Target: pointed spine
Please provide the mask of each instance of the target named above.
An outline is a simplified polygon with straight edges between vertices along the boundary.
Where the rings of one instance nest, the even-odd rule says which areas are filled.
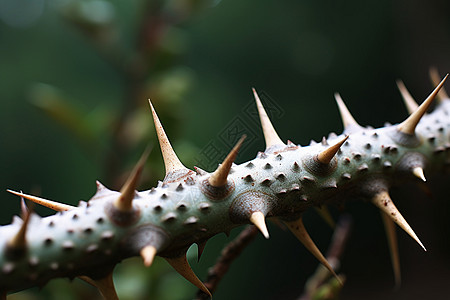
[[[430,78],[432,82],[433,85],[436,86],[438,84],[441,77],[440,76],[437,69],[435,67],[431,67],[429,71]],[[442,102],[443,101],[447,99],[449,99],[449,97],[447,93],[444,88],[442,88],[437,95],[438,101]]]
[[[8,192],[13,194],[24,198],[29,200],[33,202],[57,211],[67,211],[72,209],[76,207],[74,206],[69,205],[61,203],[60,203],[42,198],[18,192],[7,189]]]
[[[262,127],[265,140],[266,144],[266,149],[270,148],[271,146],[278,145],[284,145],[283,141],[280,139],[273,126],[265,110],[255,89],[254,88],[252,89],[257,106],[258,111]]]
[[[27,244],[26,239],[26,235],[31,215],[31,211],[26,211],[25,215],[22,216],[23,220],[23,221],[17,233],[9,240],[7,244],[8,248],[9,249],[15,252],[17,251],[15,250],[22,250],[26,248]]]
[[[187,169],[181,162],[177,156],[171,145],[169,140],[165,132],[150,100],[149,102],[151,109],[158,138],[165,166],[166,171],[166,175],[174,171],[182,169]]]
[[[424,171],[422,167],[416,167],[412,169],[412,171],[413,175],[417,177],[423,181],[424,182],[426,182],[426,178],[424,174]]]
[[[93,279],[87,276],[79,276],[79,278],[90,284],[98,289],[104,299],[111,300],[119,300],[114,285],[113,278],[113,274],[111,271],[108,275],[100,279]]]
[[[409,114],[411,114],[415,112],[418,108],[419,106],[415,100],[413,98],[407,89],[402,80],[397,80],[396,83],[399,90],[402,96],[402,98]]]
[[[339,142],[334,145],[331,146],[317,155],[317,161],[318,161],[323,164],[329,164],[340,148],[345,142],[348,138],[349,136],[347,135]]]
[[[152,246],[153,245],[148,245],[141,249],[140,254],[146,267],[150,267],[152,264],[157,251],[156,247]]]
[[[426,249],[415,233],[407,222],[403,217],[394,204],[387,191],[381,191],[373,197],[372,202],[392,219],[396,223],[407,233],[426,251]]]
[[[442,80],[439,84],[427,98],[419,107],[415,112],[410,115],[407,119],[397,126],[397,130],[405,134],[410,135],[415,135],[415,129],[420,120],[426,112],[433,101],[435,97],[445,82],[448,76],[448,73]]]
[[[395,225],[391,218],[384,212],[380,211],[384,225],[388,242],[390,253],[391,259],[394,275],[395,282],[397,289],[400,285],[401,281],[401,273],[399,256],[398,245],[396,230]]]
[[[335,93],[334,96],[338,106],[343,124],[344,130],[345,132],[349,132],[349,130],[358,130],[363,129],[363,127],[359,125],[353,117],[350,112],[346,106],[339,93]]]
[[[254,212],[253,212],[250,217],[250,222],[256,226],[266,239],[269,239],[269,235],[267,227],[265,221],[265,216],[262,212],[258,211]]]

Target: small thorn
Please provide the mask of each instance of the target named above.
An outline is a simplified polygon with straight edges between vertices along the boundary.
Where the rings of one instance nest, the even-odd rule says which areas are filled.
[[[177,272],[194,285],[212,298],[212,296],[210,292],[195,274],[189,264],[186,258],[186,254],[176,258],[165,258],[168,262]]]
[[[155,126],[162,153],[166,171],[166,175],[174,171],[181,169],[187,169],[181,162],[174,151],[166,134],[162,126],[158,117],[150,100],[149,102],[152,112]]]
[[[18,231],[12,239],[8,241],[8,246],[12,249],[25,249],[26,247],[26,235],[30,219],[32,212],[26,210],[24,214],[22,216],[23,221],[21,226]]]
[[[394,223],[390,217],[384,212],[380,211],[385,228],[389,246],[392,265],[394,274],[395,282],[396,287],[399,288],[401,281],[401,273],[399,255],[397,238],[396,229]]]
[[[243,135],[239,140],[232,150],[230,152],[223,162],[209,178],[208,181],[211,186],[216,187],[222,187],[226,185],[227,183],[227,178],[230,171],[233,163],[236,158],[237,155],[242,144],[246,137],[246,135]]]
[[[297,219],[299,220],[288,222],[284,221],[285,223],[291,231],[309,251],[318,259],[320,263],[322,263],[337,280],[342,284],[342,283],[337,275],[329,263],[315,244],[306,230],[303,223],[302,218]]]
[[[416,127],[420,120],[426,112],[429,107],[433,101],[435,97],[445,82],[448,76],[448,73],[442,80],[439,84],[427,98],[418,108],[415,112],[410,115],[407,119],[397,126],[398,131],[410,135],[414,135]]]
[[[284,145],[283,141],[280,139],[269,119],[265,110],[255,89],[253,87],[252,90],[255,98],[260,119],[266,144],[266,149],[270,148],[271,146],[278,145]]]
[[[28,214],[29,212],[29,210],[27,206],[23,197],[21,197],[21,215],[24,216]]]
[[[257,212],[253,212],[250,217],[250,222],[256,226],[260,231],[266,239],[269,239],[269,235],[267,227],[265,221],[265,217],[263,213],[259,211],[255,211]]]
[[[33,202],[57,211],[67,211],[77,207],[69,205],[68,205],[49,200],[34,196],[25,194],[20,192],[16,192],[8,189],[7,191],[13,194],[24,198],[29,200]]]
[[[381,191],[373,197],[372,202],[384,212],[408,234],[426,251],[426,249],[415,233],[403,217],[394,204],[389,195],[387,191]]]
[[[150,146],[144,152],[124,185],[121,189],[119,197],[115,201],[113,206],[122,212],[128,212],[132,210],[132,202],[135,197],[137,188],[145,163],[150,152]]]
[[[340,148],[348,138],[350,136],[346,135],[341,141],[332,146],[331,146],[317,155],[317,159],[320,163],[325,164],[329,164]]]
[[[339,109],[344,128],[344,131],[348,132],[350,130],[352,131],[356,129],[357,130],[363,129],[363,127],[358,124],[349,111],[341,97],[339,93],[335,93],[334,95]]]
[[[319,207],[316,206],[314,207],[317,212],[328,225],[333,229],[336,227],[336,224],[330,212],[326,206],[324,205],[323,205]]]
[[[141,249],[140,254],[143,259],[144,263],[145,266],[148,267],[152,265],[154,258],[157,252],[157,248],[151,245],[148,245]]]
[[[397,80],[396,83],[399,90],[401,94],[406,107],[409,114],[411,114],[415,112],[418,108],[419,106],[415,100],[413,98],[409,92],[406,88],[402,80]]]
[[[429,71],[429,74],[432,82],[435,87],[439,82],[440,78],[437,68],[433,67],[431,67]],[[449,99],[449,97],[447,93],[443,87],[439,92],[437,96],[438,100],[441,102],[445,100],[445,99]]]
[[[426,182],[426,177],[425,179],[423,168],[421,167],[414,167],[412,171],[413,175],[414,175],[419,178],[423,181]]]
[[[79,278],[97,288],[103,297],[104,299],[111,300],[119,300],[115,289],[113,280],[112,271],[108,274],[108,275],[100,279],[95,279],[95,280],[87,276],[79,276]]]

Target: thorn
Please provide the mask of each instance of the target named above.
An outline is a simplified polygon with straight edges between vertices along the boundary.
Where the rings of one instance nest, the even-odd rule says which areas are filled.
[[[323,205],[319,207],[316,206],[314,207],[317,212],[328,225],[333,229],[336,227],[336,224],[330,212],[326,206],[324,205]]]
[[[431,67],[429,71],[429,74],[432,82],[435,87],[439,82],[440,78],[440,76],[436,67]],[[445,100],[445,99],[449,99],[449,97],[444,88],[442,88],[439,92],[437,96],[438,100],[441,102]]]
[[[387,191],[381,191],[373,197],[372,202],[384,212],[408,234],[426,251],[427,251],[420,240],[398,210],[392,201]]]
[[[288,222],[284,221],[285,223],[291,231],[309,251],[318,259],[320,263],[322,263],[337,280],[342,284],[342,283],[337,275],[329,263],[317,247],[306,230],[303,223],[302,218],[297,219],[299,220]]]
[[[278,145],[284,145],[283,141],[280,139],[273,126],[271,123],[255,89],[253,87],[252,90],[255,98],[260,119],[266,144],[266,149],[270,148],[271,146]]]
[[[210,292],[195,274],[189,264],[186,258],[185,254],[181,256],[176,258],[165,258],[168,262],[177,272],[194,285],[212,298],[212,296]]]
[[[446,80],[448,76],[448,73],[442,80],[439,84],[427,98],[418,108],[415,112],[410,115],[407,119],[397,126],[398,131],[410,135],[414,135],[416,127],[420,120],[426,112],[429,107]]]
[[[152,264],[157,251],[156,247],[152,246],[153,245],[148,245],[141,249],[140,254],[143,259],[144,263],[144,264],[146,267],[150,267]]]
[[[317,159],[320,163],[325,164],[329,164],[333,158],[340,148],[348,138],[350,136],[346,135],[341,141],[332,146],[331,146],[317,155]]]
[[[396,83],[399,90],[401,94],[406,107],[409,114],[411,114],[415,112],[418,108],[419,106],[415,100],[413,98],[409,92],[406,88],[402,80],[397,80]]]
[[[76,208],[75,206],[68,205],[49,200],[34,196],[25,194],[20,192],[13,191],[8,189],[7,191],[13,194],[24,198],[29,200],[33,202],[57,211],[67,211]]]
[[[23,197],[21,197],[21,215],[24,216],[28,214],[29,212],[29,210],[27,206]]]
[[[32,212],[26,210],[24,214],[22,216],[23,221],[19,230],[12,239],[8,241],[7,245],[12,249],[25,249],[26,247],[26,234]]]
[[[391,259],[394,275],[396,288],[400,288],[401,278],[401,273],[399,255],[397,238],[396,229],[394,223],[390,217],[384,212],[380,211],[385,228],[389,246]]]
[[[257,212],[253,212],[250,217],[250,222],[256,226],[260,231],[266,239],[269,239],[269,235],[267,227],[265,221],[265,217],[263,213],[259,211],[255,211]]]
[[[163,158],[165,165],[166,175],[174,171],[181,169],[187,169],[181,162],[174,151],[166,134],[154,109],[152,104],[149,99],[149,103],[152,111],[156,131],[160,145]]]
[[[412,171],[413,175],[414,175],[419,178],[423,181],[426,182],[426,177],[425,179],[423,168],[421,167],[414,167]]]
[[[230,152],[223,162],[209,178],[208,181],[211,186],[216,187],[222,187],[226,185],[227,183],[227,178],[233,163],[236,158],[237,155],[242,144],[246,137],[246,135],[243,135],[239,140],[232,150]]]
[[[344,131],[348,132],[349,128],[350,130],[357,129],[355,130],[363,129],[363,127],[358,124],[349,111],[341,97],[339,93],[335,93],[334,96],[338,106],[343,124],[344,130]]]
[[[198,249],[198,261],[199,261],[201,257],[207,242],[208,241],[203,241],[205,242],[197,243]]]
[[[79,278],[97,288],[103,297],[104,299],[111,300],[119,300],[114,286],[113,277],[113,273],[112,270],[109,274],[104,277],[100,279],[95,279],[95,280],[87,276],[79,276]]]
[[[137,188],[141,174],[148,156],[150,152],[150,147],[147,147],[124,185],[120,191],[120,196],[116,199],[114,203],[114,207],[118,210],[122,212],[128,212],[132,210],[132,202],[135,197]]]

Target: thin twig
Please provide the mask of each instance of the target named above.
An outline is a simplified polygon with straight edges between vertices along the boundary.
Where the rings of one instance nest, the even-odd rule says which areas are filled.
[[[232,263],[241,253],[254,239],[258,232],[257,228],[253,225],[246,228],[231,242],[223,249],[221,255],[216,262],[214,266],[209,269],[208,274],[207,280],[203,283],[210,291],[213,294],[224,275],[226,274]],[[209,296],[200,290],[197,293],[197,300],[204,300],[209,299]]]

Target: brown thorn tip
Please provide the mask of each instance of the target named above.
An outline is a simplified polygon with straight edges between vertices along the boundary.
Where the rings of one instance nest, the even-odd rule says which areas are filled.
[[[437,94],[442,87],[448,77],[448,73],[442,80],[439,84],[427,98],[418,108],[415,112],[410,115],[407,119],[398,125],[397,129],[401,132],[410,135],[414,135],[416,127],[420,120],[426,112],[429,107]]]
[[[334,145],[331,146],[323,151],[317,155],[317,159],[320,163],[325,164],[329,164],[333,158],[340,148],[348,138],[350,136],[346,135],[342,140]]]
[[[415,233],[407,222],[403,217],[394,204],[389,195],[387,191],[381,191],[373,197],[372,202],[384,212],[408,234],[426,251],[426,249]]]
[[[284,145],[283,141],[280,138],[276,132],[265,110],[255,89],[253,87],[252,89],[257,106],[258,111],[262,127],[265,140],[266,144],[266,149],[272,146],[277,145]]]
[[[140,254],[143,259],[144,263],[145,266],[148,267],[152,265],[154,258],[156,254],[157,250],[154,246],[150,245],[148,245],[141,249]]]
[[[211,186],[216,187],[221,187],[226,185],[227,183],[227,178],[232,166],[232,164],[236,158],[237,155],[242,144],[246,137],[246,135],[243,135],[239,140],[232,150],[230,152],[223,162],[209,178],[208,181]]]
[[[53,201],[38,197],[14,191],[7,189],[7,191],[13,194],[24,198],[29,200],[33,202],[57,211],[67,211],[72,209],[76,207],[74,206],[64,204]]]
[[[16,234],[12,239],[8,241],[8,245],[12,248],[18,249],[22,249],[26,247],[26,234],[31,215],[32,212],[31,212],[27,210],[22,216],[23,220],[23,222],[21,226]]]
[[[342,282],[337,275],[329,263],[315,244],[306,230],[303,223],[302,218],[297,219],[299,220],[289,222],[285,221],[285,223],[291,231],[308,250],[318,259],[320,263],[322,263],[337,280],[342,284]]]
[[[431,67],[429,71],[429,74],[432,82],[435,87],[439,82],[440,78],[437,68],[433,67]],[[437,96],[438,100],[441,101],[446,100],[444,99],[449,99],[449,97],[447,93],[443,87],[439,92]]]
[[[164,162],[166,171],[166,175],[171,172],[181,169],[187,169],[181,162],[177,156],[171,145],[169,140],[165,132],[150,100],[149,99],[149,103],[151,108],[155,126]]]
[[[380,211],[384,225],[388,241],[392,265],[395,279],[396,287],[399,287],[401,282],[401,273],[399,255],[397,238],[396,229],[393,220],[384,212]]]
[[[170,265],[181,275],[190,282],[205,293],[208,294],[211,299],[213,297],[212,296],[210,292],[195,274],[189,264],[186,258],[186,255],[182,255],[182,256],[174,258],[165,258]]]
[[[344,128],[344,130],[350,128],[348,127],[362,128],[356,121],[353,117],[350,112],[346,106],[339,93],[335,93],[334,96],[338,106],[343,124]]]
[[[411,114],[415,112],[418,108],[419,106],[415,100],[413,98],[405,86],[402,80],[397,80],[396,83],[399,90],[401,94],[406,107],[409,114]]]
[[[135,196],[137,187],[146,161],[150,152],[151,148],[147,147],[136,165],[130,175],[126,182],[120,191],[120,196],[115,200],[114,205],[118,210],[124,212],[128,212],[132,210],[132,202]]]
[[[104,299],[113,300],[119,300],[114,285],[113,279],[112,272],[106,276],[100,279],[95,279],[95,280],[87,276],[79,276],[79,278],[90,284],[98,289]]]
[[[250,222],[256,226],[260,231],[266,239],[269,239],[269,235],[267,227],[265,221],[265,217],[263,213],[259,211],[255,211],[257,212],[253,212],[250,217]]]
[[[426,182],[426,180],[423,169],[422,167],[414,167],[412,171],[413,175],[414,175],[419,178],[423,181]]]

